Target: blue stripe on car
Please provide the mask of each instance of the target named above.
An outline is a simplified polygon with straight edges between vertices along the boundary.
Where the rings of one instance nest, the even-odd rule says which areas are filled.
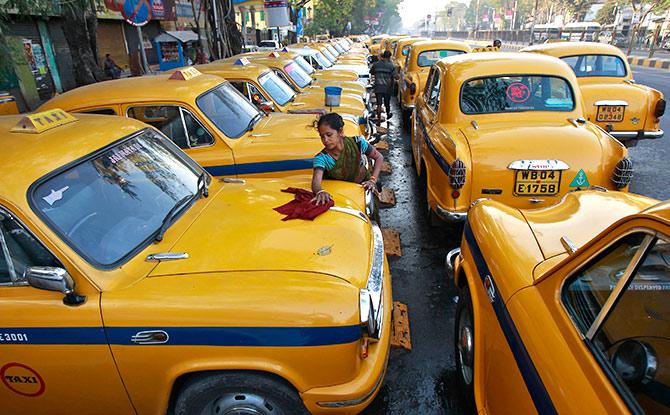
[[[205,170],[213,176],[227,176],[263,173],[297,170],[312,169],[313,158],[304,159],[282,160],[262,162],[245,163],[234,165],[206,166]]]
[[[50,345],[100,345],[104,344],[125,345],[136,345],[130,338],[141,331],[164,331],[169,335],[169,339],[163,346],[177,345],[182,346],[262,346],[266,347],[311,346],[346,344],[356,341],[360,338],[361,330],[359,325],[344,326],[314,327],[104,327],[0,328],[1,344]]]
[[[421,118],[419,118],[418,122],[423,132],[424,140],[431,154],[445,174],[449,176],[450,169],[450,165],[442,156],[432,142],[429,137],[428,132]]]
[[[468,221],[465,226],[464,235],[471,252],[481,279],[483,284],[487,276],[490,278],[495,294],[492,303],[493,308],[497,317],[498,321],[516,361],[517,365],[526,385],[529,393],[539,414],[558,414],[550,397],[516,328],[514,322],[501,298],[500,299],[495,280],[488,267],[471,229]]]

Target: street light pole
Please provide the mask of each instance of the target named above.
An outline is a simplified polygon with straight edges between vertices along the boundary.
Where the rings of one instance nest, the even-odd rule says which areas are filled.
[[[530,33],[529,45],[533,45],[534,41],[534,30],[536,21],[538,5],[538,0],[535,0],[535,5],[533,11],[533,18],[531,26]]]

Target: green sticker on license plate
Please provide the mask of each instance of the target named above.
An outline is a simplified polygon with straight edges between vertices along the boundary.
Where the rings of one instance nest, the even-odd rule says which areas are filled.
[[[583,170],[581,168],[570,184],[569,187],[589,187],[590,185],[587,176]]]

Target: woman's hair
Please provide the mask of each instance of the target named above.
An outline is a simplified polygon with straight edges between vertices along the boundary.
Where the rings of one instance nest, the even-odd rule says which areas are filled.
[[[339,114],[335,113],[329,113],[322,115],[319,119],[317,124],[317,128],[324,124],[326,124],[335,130],[339,130],[344,127],[344,123],[343,119]]]

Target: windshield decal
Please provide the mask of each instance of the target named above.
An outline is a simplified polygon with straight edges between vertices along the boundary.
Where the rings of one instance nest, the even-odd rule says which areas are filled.
[[[43,197],[42,199],[50,205],[48,206],[53,206],[54,203],[62,199],[63,197],[63,193],[69,189],[69,186],[64,186],[64,187],[58,190],[51,189],[49,195]]]
[[[137,143],[132,143],[119,148],[113,150],[113,154],[111,154],[107,157],[109,161],[113,164],[115,164],[120,161],[137,152],[142,150],[141,144]]]
[[[509,85],[506,92],[508,98],[512,101],[518,103],[522,103],[527,101],[530,97],[530,91],[528,87],[524,83],[516,82]]]

